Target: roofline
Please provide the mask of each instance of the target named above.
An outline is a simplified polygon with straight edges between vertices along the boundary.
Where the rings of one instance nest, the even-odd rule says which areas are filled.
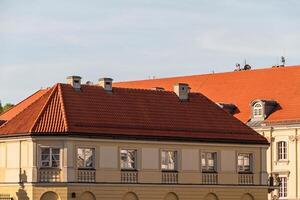
[[[155,141],[159,141],[182,142],[188,142],[192,143],[201,142],[211,143],[234,144],[264,145],[269,146],[270,144],[267,140],[263,141],[251,140],[242,140],[226,139],[204,138],[181,137],[169,136],[149,136],[133,135],[113,134],[105,133],[107,134],[91,133],[70,133],[64,132],[66,133],[51,133],[53,134],[41,133],[37,134],[27,133],[14,134],[0,135],[0,138],[15,138],[27,136],[34,137],[56,137],[60,136],[69,137],[94,138],[103,139],[128,140],[138,140]]]
[[[186,75],[170,76],[158,78],[152,79],[139,79],[130,81],[127,80],[123,81],[115,82],[116,84],[129,83],[136,82],[147,81],[164,80],[168,80],[180,78],[194,77],[201,76],[216,75],[232,73],[236,74],[237,73],[242,73],[256,71],[280,69],[291,68],[296,67],[300,67],[300,65],[288,65],[290,66],[286,66],[278,68],[277,67],[275,68],[271,66],[260,68],[253,69],[249,70],[233,71],[229,71],[213,73],[197,74]]]

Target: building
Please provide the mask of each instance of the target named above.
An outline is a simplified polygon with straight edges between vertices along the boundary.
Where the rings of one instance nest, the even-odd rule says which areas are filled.
[[[0,116],[2,123],[0,130],[0,194],[12,197],[13,199],[48,200],[93,200],[97,199],[114,200],[194,200],[266,200],[268,192],[266,164],[266,152],[269,145],[267,140],[247,126],[224,111],[202,94],[190,92],[187,84],[175,84],[172,91],[163,91],[158,88],[149,90],[112,87],[112,79],[102,78],[97,85],[81,84],[81,78],[76,76],[68,77],[68,84],[57,84],[48,89],[40,90]]]
[[[267,154],[267,166],[268,172],[274,176],[279,176],[282,183],[279,194],[273,191],[273,197],[278,196],[282,199],[300,199],[300,151],[299,146],[300,108],[300,66],[292,66],[288,67],[278,67],[254,70],[238,71],[223,73],[177,77],[149,80],[127,82],[115,84],[119,87],[140,88],[162,87],[169,91],[174,83],[183,81],[189,84],[194,92],[201,92],[216,103],[221,107],[248,125],[267,138],[271,144]]]

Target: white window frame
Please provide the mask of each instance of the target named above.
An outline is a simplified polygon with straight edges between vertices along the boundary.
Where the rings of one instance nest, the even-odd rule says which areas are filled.
[[[201,166],[200,164],[201,168],[201,171],[204,172],[209,172],[216,173],[218,168],[218,153],[214,151],[204,151],[200,152],[201,158],[200,157]],[[211,154],[213,162],[213,169],[209,169],[209,165],[208,164],[209,162],[208,155]],[[203,166],[203,161],[202,163],[203,156],[204,155],[205,162],[205,166]]]
[[[238,173],[253,173],[253,168],[254,154],[252,153],[244,152],[240,152],[238,153],[237,154],[237,169]],[[249,169],[248,171],[248,167],[246,169],[245,166],[248,166],[244,163],[245,161],[245,159],[243,159],[243,166],[242,164],[243,169],[240,169],[239,160],[239,156],[244,156],[247,155],[249,156]]]
[[[264,105],[260,102],[258,102],[254,104],[253,107],[253,117],[256,118],[262,118],[264,114]]]
[[[280,185],[278,193],[279,199],[287,199],[288,191],[287,182],[288,184],[288,177],[286,176],[279,176],[280,181]],[[282,180],[285,179],[285,181]]]
[[[161,158],[161,170],[164,171],[177,171],[178,169],[178,151],[176,150],[161,150],[160,156]],[[173,163],[174,167],[172,168],[168,167],[168,164],[164,164],[163,161],[164,161],[163,158],[163,153],[167,153],[170,152],[174,153],[175,160],[174,158],[174,165]],[[170,162],[169,158],[167,158],[167,161]],[[166,168],[162,166],[167,166]]]
[[[120,152],[120,169],[123,170],[137,170],[138,160],[138,150],[133,148],[121,148],[119,152]],[[134,162],[134,167],[127,167],[130,165],[123,165],[122,156],[122,151],[127,151],[127,163],[128,161],[128,151],[133,151],[134,153],[134,159],[133,164]]]
[[[45,146],[41,146],[40,149],[40,160],[39,165],[40,163],[40,168],[54,168],[58,169],[61,168],[61,148],[59,147],[53,147]],[[42,159],[43,155],[42,153],[43,149],[49,149],[49,160]],[[58,165],[59,166],[53,166],[53,157],[54,155],[58,155],[59,156]],[[42,162],[49,162],[49,166],[43,166]],[[57,149],[59,153],[57,154],[53,154],[53,149]]]
[[[280,141],[279,140],[276,144],[277,154],[277,160],[280,161],[284,161],[288,160],[288,142],[283,140]]]
[[[76,154],[77,156],[76,155],[77,167],[79,169],[95,169],[95,167],[96,159],[95,161],[96,155],[96,149],[93,147],[78,147],[77,150]],[[83,168],[82,166],[79,166],[79,162],[78,160],[79,154],[78,150],[80,149],[85,150],[89,149],[92,150],[92,158],[93,164],[92,162],[92,167],[90,167],[86,166],[86,159],[84,155],[84,164]]]

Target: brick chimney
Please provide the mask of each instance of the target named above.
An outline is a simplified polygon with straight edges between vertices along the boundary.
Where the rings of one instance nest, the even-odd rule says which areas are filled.
[[[176,93],[180,100],[185,101],[183,100],[188,100],[189,96],[190,88],[188,84],[184,83],[178,83],[174,85],[174,92]]]
[[[99,86],[103,87],[105,91],[112,91],[112,85],[113,79],[111,78],[102,78],[98,80]]]
[[[74,89],[79,91],[81,88],[81,77],[79,76],[68,76],[67,79],[67,83],[71,85],[72,85],[72,86]]]

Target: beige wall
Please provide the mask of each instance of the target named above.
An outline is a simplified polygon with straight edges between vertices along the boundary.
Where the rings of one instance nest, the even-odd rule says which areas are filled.
[[[64,138],[42,137],[32,139],[30,138],[22,140],[15,139],[7,140],[0,140],[0,155],[4,155],[0,160],[0,166],[3,170],[0,174],[0,182],[18,182],[20,169],[26,176],[25,184],[38,181],[38,170],[40,166],[40,147],[57,147],[61,149],[61,182],[77,182],[77,164],[76,160],[78,147],[91,147],[95,148],[96,156],[95,154],[96,182],[101,183],[120,183],[121,172],[120,169],[120,149],[124,148],[137,149],[138,153],[137,164],[139,171],[139,183],[156,183],[150,186],[157,187],[158,196],[170,190],[177,192],[185,199],[189,199],[188,193],[180,192],[182,190],[190,190],[187,188],[182,189],[180,185],[170,187],[161,185],[162,175],[160,165],[160,152],[163,150],[176,150],[178,153],[178,179],[179,184],[196,184],[190,185],[191,191],[190,198],[201,199],[206,191],[201,186],[202,180],[200,158],[201,152],[210,151],[217,152],[218,158],[218,184],[225,186],[221,190],[220,194],[225,194],[224,199],[229,199],[229,191],[233,192],[235,187],[241,187],[232,185],[238,185],[237,158],[238,153],[253,153],[253,167],[254,185],[263,185],[267,182],[266,169],[265,161],[267,146],[260,145],[199,143],[134,141],[73,138]],[[34,198],[47,190],[43,187],[38,187],[44,184],[39,184]],[[266,194],[267,188],[263,186],[257,187],[262,192],[254,199],[264,199],[260,196],[262,193]],[[142,193],[143,187],[138,187],[141,191],[137,190],[138,196],[146,195],[145,199],[149,198],[147,195]],[[247,190],[241,189],[242,193],[237,193],[235,197],[230,199],[239,199],[242,194]],[[119,199],[119,195],[123,194],[125,190],[107,199]],[[80,187],[68,185],[67,189],[74,188],[81,191]],[[102,190],[102,186],[94,187],[93,191]],[[58,188],[63,191],[66,192],[66,188]],[[108,190],[116,190],[114,186]],[[66,197],[67,193],[64,193],[62,199]],[[150,194],[151,189],[147,188]],[[255,186],[249,186],[248,189]],[[209,190],[213,190],[211,186]]]

